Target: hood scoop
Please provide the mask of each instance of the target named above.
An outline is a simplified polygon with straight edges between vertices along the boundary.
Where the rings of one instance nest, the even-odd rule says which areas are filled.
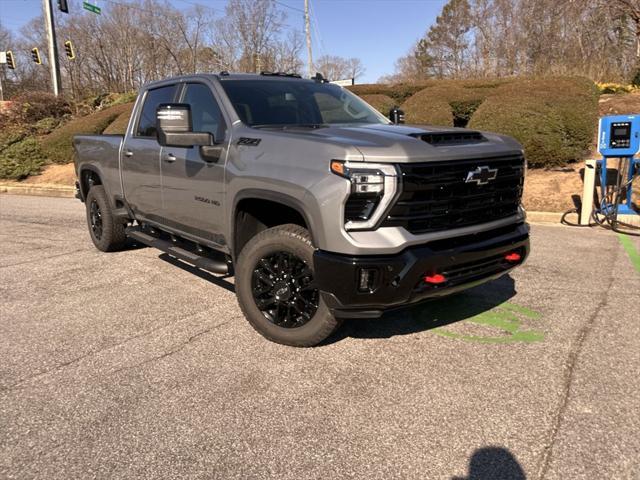
[[[409,135],[415,138],[420,139],[436,147],[440,146],[463,145],[468,145],[486,142],[487,140],[480,132],[474,131],[445,131],[444,132],[414,133]]]

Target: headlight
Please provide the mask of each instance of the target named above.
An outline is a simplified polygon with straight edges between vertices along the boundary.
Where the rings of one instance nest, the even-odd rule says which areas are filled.
[[[344,212],[345,230],[371,229],[375,227],[393,199],[397,191],[397,172],[395,166],[388,164],[349,163],[333,159],[330,166],[331,171],[351,182],[350,194],[344,203]]]

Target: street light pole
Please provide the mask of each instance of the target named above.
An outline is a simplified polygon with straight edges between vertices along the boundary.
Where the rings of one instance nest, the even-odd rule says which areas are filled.
[[[60,92],[61,79],[58,61],[58,54],[54,19],[51,0],[42,0],[44,14],[47,34],[48,46],[48,57],[50,69],[52,89],[55,96],[58,96]]]

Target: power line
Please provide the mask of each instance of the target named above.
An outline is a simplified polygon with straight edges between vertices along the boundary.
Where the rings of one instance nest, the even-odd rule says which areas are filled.
[[[320,31],[318,17],[315,8],[310,0],[309,0],[311,12],[311,16],[313,24],[315,37],[318,44],[322,53],[326,55],[326,51],[325,47]]]
[[[290,9],[304,14],[305,13],[302,9],[288,5],[278,0],[272,0],[277,4],[283,6]]]

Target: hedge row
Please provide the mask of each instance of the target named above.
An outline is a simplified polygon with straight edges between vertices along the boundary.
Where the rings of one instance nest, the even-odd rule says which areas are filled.
[[[134,103],[129,103],[124,105],[124,106],[128,107],[118,115],[115,119],[103,132],[105,134],[117,134],[124,135],[133,109]]]
[[[391,109],[398,105],[398,103],[388,96],[383,94],[364,94],[359,96],[384,115],[388,115]]]
[[[529,165],[533,167],[548,167],[582,159],[593,143],[598,113],[598,90],[594,83],[587,79],[574,77],[560,77],[543,79],[511,79],[455,81],[451,80],[431,81],[413,85],[363,85],[350,88],[383,113],[388,113],[389,100],[396,101],[403,99],[402,108],[405,112],[407,123],[449,126],[463,126],[511,135],[523,144]]]
[[[123,113],[131,110],[131,104],[121,104],[107,108],[96,113],[75,119],[58,128],[41,140],[41,146],[44,153],[49,161],[62,164],[71,162],[73,158],[72,140],[74,135],[81,134],[101,134],[115,120]]]
[[[484,130],[494,131],[515,137],[524,147],[529,165],[533,167],[551,167],[582,159],[594,142],[598,116],[598,93],[594,83],[583,78],[553,78],[544,80],[526,80],[502,86],[481,105],[471,119],[468,127]]]
[[[69,116],[69,105],[46,94],[33,94],[19,102],[14,100],[9,110],[0,116],[0,178],[18,180],[40,173],[44,166],[51,163],[68,163],[73,161],[72,139],[75,134],[124,133],[133,104],[119,104],[64,123]]]

